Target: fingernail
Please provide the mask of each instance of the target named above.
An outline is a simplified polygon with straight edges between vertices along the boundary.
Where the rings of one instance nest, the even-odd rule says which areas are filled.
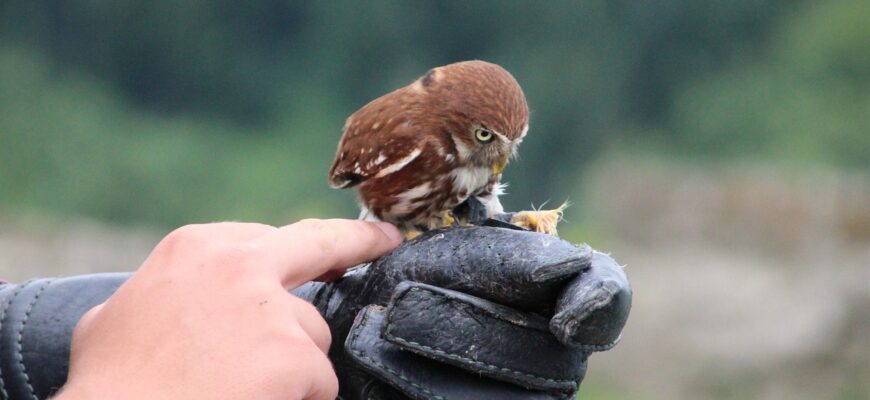
[[[398,229],[392,224],[385,222],[377,222],[375,223],[391,240],[398,241],[402,240],[402,236]]]

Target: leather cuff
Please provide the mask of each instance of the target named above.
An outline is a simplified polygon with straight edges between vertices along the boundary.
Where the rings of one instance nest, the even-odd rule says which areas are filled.
[[[45,399],[54,394],[66,381],[72,332],[80,317],[92,307],[104,301],[128,278],[128,273],[88,275],[68,278],[38,279],[15,285],[3,285],[0,289],[0,399]]]

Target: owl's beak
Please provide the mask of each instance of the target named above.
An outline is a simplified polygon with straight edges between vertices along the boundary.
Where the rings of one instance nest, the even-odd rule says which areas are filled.
[[[497,163],[493,163],[492,168],[492,172],[495,174],[501,174],[505,167],[508,161],[508,156],[502,156]]]

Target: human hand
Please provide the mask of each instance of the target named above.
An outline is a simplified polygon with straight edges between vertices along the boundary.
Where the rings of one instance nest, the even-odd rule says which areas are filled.
[[[621,267],[610,257],[584,246],[576,246],[550,235],[491,227],[470,227],[433,231],[413,240],[367,266],[351,272],[342,279],[330,284],[308,283],[293,292],[314,303],[328,321],[335,339],[330,354],[341,382],[341,397],[347,400],[366,399],[441,399],[446,398],[565,399],[573,397],[585,373],[589,353],[609,349],[617,340],[630,309],[631,290]]]
[[[312,304],[286,292],[312,279],[341,275],[347,267],[377,258],[401,243],[400,233],[392,225],[343,220],[306,220],[282,228],[246,223],[222,223],[185,226],[173,232],[160,242],[139,270],[104,303],[93,308],[78,322],[73,337],[69,379],[56,399],[67,400],[105,398],[142,399],[335,399],[339,384],[327,355],[331,339],[329,328]]]

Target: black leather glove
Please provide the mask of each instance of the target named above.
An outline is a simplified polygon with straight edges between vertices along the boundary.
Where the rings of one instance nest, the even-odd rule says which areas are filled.
[[[21,400],[46,399],[57,391],[66,381],[69,362],[71,337],[74,328],[81,316],[91,308],[103,302],[129,277],[129,273],[88,275],[57,279],[36,279],[20,284],[0,284],[0,400]]]
[[[628,315],[631,292],[621,268],[608,257],[545,235],[491,228],[465,228],[433,232],[406,244],[380,260],[330,284],[310,283],[293,292],[315,304],[333,328],[333,346],[330,353],[340,379],[341,393],[345,399],[440,398],[565,398],[575,391],[584,374],[588,353],[612,347]],[[72,329],[85,311],[107,299],[130,274],[101,274],[61,279],[40,279],[17,285],[0,285],[0,399],[45,399],[65,383]]]
[[[471,227],[433,231],[407,243],[382,258],[330,284],[308,283],[293,292],[314,303],[329,323],[334,337],[330,355],[338,374],[343,400],[408,398],[421,399],[568,399],[576,392],[585,373],[588,354],[614,346],[630,309],[631,291],[623,271],[610,257],[593,251],[587,246],[576,246],[549,235],[491,227]]]

